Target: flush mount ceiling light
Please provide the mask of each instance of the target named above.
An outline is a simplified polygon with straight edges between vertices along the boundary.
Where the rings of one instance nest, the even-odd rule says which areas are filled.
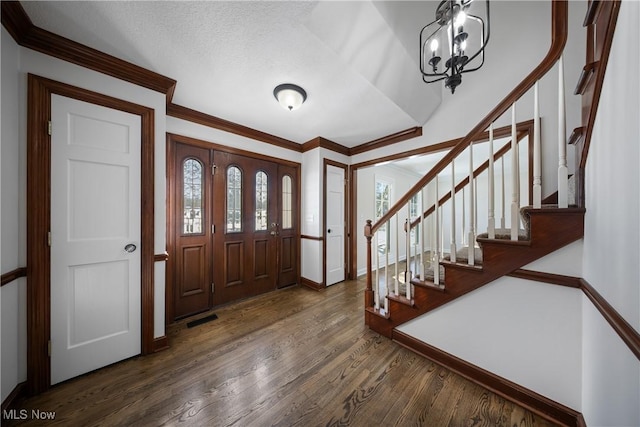
[[[442,0],[436,9],[435,20],[425,26],[420,33],[420,70],[423,76],[423,82],[430,83],[445,80],[445,85],[454,94],[456,87],[462,83],[462,74],[478,70],[484,63],[484,52],[490,36],[489,0],[473,2],[473,0]],[[439,70],[438,66],[444,58],[444,67]],[[480,7],[483,2],[484,8]]]
[[[290,111],[298,109],[305,101],[307,97],[305,90],[295,84],[281,84],[276,87],[273,92],[274,95],[282,107]]]

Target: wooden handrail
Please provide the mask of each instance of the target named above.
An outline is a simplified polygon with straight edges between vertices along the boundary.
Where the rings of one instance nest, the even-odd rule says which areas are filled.
[[[481,133],[506,112],[509,107],[520,98],[540,79],[551,69],[560,57],[565,47],[568,31],[568,0],[553,0],[552,5],[552,42],[547,54],[540,64],[515,88],[483,119],[427,173],[374,224],[365,229],[365,233],[374,233],[384,224],[388,221],[406,205],[412,197],[441,172]]]

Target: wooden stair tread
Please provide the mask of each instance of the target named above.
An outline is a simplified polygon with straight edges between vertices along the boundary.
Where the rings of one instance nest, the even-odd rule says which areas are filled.
[[[468,246],[466,246],[456,251],[456,261],[453,263],[462,264],[468,264]],[[474,248],[474,264],[478,265],[482,264],[483,257],[482,248]],[[451,256],[445,256],[441,261],[447,261],[452,264],[450,257]]]
[[[471,271],[475,271],[482,274],[483,268],[482,264],[469,265],[466,261],[464,262],[452,262],[448,260],[442,260],[441,263],[445,268],[446,272],[447,267],[455,269],[463,269]]]
[[[398,302],[398,303],[413,307],[414,305],[414,300],[406,298],[405,296],[401,295],[396,295],[392,293],[388,295],[387,294],[387,298],[394,301]]]
[[[511,240],[511,229],[503,228],[496,228],[495,231],[495,235],[494,239],[489,239],[488,232],[482,233],[477,236],[477,241],[479,241],[478,239],[482,239],[483,241],[490,240]],[[526,230],[522,229],[518,229],[518,241],[525,241],[529,240],[529,236]]]
[[[432,281],[427,280],[423,281],[418,278],[415,278],[411,280],[411,284],[415,286],[422,287],[426,289],[430,289],[432,290],[441,292],[445,292],[445,285],[443,281],[438,285],[437,285]]]
[[[526,247],[531,245],[531,240],[528,239],[524,240],[519,240],[515,241],[508,239],[492,239],[481,237],[480,236],[477,240],[480,245],[484,247],[489,244],[502,245],[508,245]]]

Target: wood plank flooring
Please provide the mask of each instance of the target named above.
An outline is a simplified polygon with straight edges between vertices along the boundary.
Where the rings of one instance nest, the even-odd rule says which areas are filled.
[[[55,411],[55,420],[46,422],[31,419],[18,422],[3,420],[3,425],[144,426],[174,425],[195,426],[409,426],[549,426],[553,424],[370,331],[364,324],[363,303],[364,281],[348,281],[318,292],[299,287],[292,287],[214,310],[219,319],[188,329],[185,320],[173,325],[168,332],[171,349],[150,356],[133,358],[57,385],[44,394],[18,402],[16,409]]]

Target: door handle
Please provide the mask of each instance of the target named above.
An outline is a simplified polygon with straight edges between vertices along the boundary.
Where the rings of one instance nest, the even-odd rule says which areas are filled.
[[[129,253],[133,253],[137,248],[135,244],[130,244],[132,243],[128,244],[124,247],[124,250]]]

